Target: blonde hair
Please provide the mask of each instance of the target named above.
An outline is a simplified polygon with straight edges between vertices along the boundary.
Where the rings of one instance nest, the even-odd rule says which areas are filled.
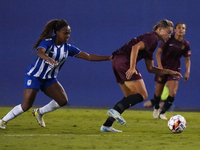
[[[153,26],[153,30],[155,31],[159,28],[163,28],[172,27],[172,29],[174,25],[173,22],[166,19],[162,20],[161,21],[156,24],[158,25]]]

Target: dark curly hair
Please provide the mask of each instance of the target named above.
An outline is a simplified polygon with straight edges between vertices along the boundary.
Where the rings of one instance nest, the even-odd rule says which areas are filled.
[[[68,24],[66,20],[62,19],[59,20],[57,19],[53,20],[52,20],[47,23],[44,28],[42,33],[41,33],[40,37],[36,43],[33,47],[33,49],[36,49],[38,47],[42,40],[49,38],[53,36],[53,31],[55,34],[57,30],[58,32],[62,27],[67,26],[68,26]]]

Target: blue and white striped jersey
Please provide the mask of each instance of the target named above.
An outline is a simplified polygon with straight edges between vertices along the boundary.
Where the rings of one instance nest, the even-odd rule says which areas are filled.
[[[56,78],[59,71],[63,65],[68,56],[72,56],[73,57],[80,53],[80,50],[76,47],[67,43],[63,43],[59,48],[55,43],[55,37],[51,37],[53,38],[45,39],[41,42],[37,48],[42,47],[46,49],[45,54],[46,52],[46,55],[55,60],[58,64],[57,66],[54,66],[48,63],[49,62],[45,60],[38,57],[36,58],[35,62],[28,67],[26,71],[26,74],[31,76],[38,77],[43,79],[47,79]]]

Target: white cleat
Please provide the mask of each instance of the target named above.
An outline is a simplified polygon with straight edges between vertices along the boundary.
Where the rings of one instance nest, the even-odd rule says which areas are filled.
[[[161,114],[160,113],[159,118],[164,120],[168,120],[165,115],[166,114]]]
[[[153,117],[156,119],[159,118],[160,109],[154,109],[153,113]]]
[[[101,132],[123,132],[120,130],[115,129],[111,126],[112,127],[107,127],[103,125],[102,125],[100,129]]]
[[[5,129],[6,128],[6,124],[7,122],[1,119],[0,120],[0,127],[1,129]]]
[[[116,118],[115,119],[119,124],[124,125],[126,124],[126,122],[122,116],[121,117],[120,113],[113,109],[109,109],[111,110],[108,110],[107,115],[110,117]]]
[[[44,120],[43,119],[43,115],[39,114],[38,110],[39,112],[39,108],[36,109],[35,108],[32,112],[33,116],[36,116],[34,117],[38,120],[37,121],[41,127],[45,127],[46,126]]]

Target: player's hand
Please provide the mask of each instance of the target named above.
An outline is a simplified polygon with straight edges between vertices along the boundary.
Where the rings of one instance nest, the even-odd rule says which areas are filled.
[[[170,75],[175,76],[173,77],[178,77],[183,78],[183,77],[179,72],[170,70]]]
[[[137,71],[134,69],[136,68],[132,69],[128,69],[128,71],[126,73],[126,78],[129,79],[131,78],[134,73],[137,74]]]
[[[189,72],[186,72],[184,75],[184,81],[186,82],[189,78]]]
[[[59,65],[58,64],[56,61],[49,57],[47,60],[48,61],[50,65],[55,66]]]
[[[112,54],[109,58],[110,61],[113,61],[113,56]]]

